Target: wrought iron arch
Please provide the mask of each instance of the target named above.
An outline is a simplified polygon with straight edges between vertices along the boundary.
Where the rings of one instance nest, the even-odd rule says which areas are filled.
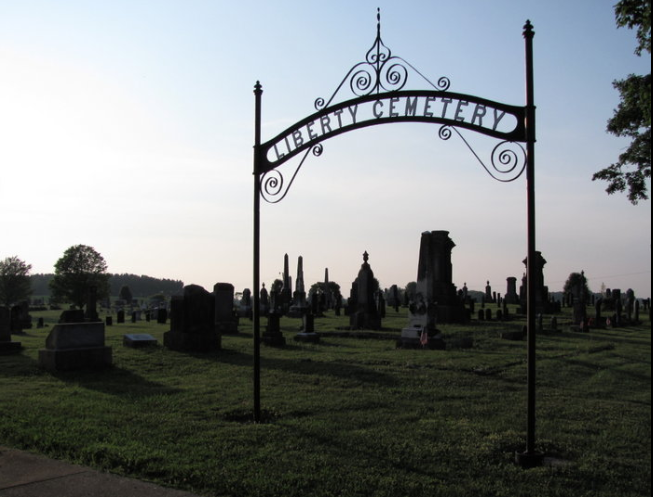
[[[255,87],[254,207],[254,324],[254,420],[261,421],[260,390],[260,199],[276,204],[285,198],[299,171],[310,155],[322,156],[325,141],[351,131],[375,125],[408,122],[439,124],[438,137],[445,141],[455,135],[459,137],[490,176],[499,182],[513,182],[526,173],[527,184],[528,260],[535,260],[535,203],[534,198],[535,118],[533,64],[533,26],[527,20],[523,33],[526,43],[526,106],[509,105],[470,95],[450,92],[451,81],[442,75],[435,84],[403,58],[394,55],[381,38],[380,8],[377,14],[377,36],[364,61],[352,67],[329,99],[319,98],[314,102],[315,111],[264,143],[261,138],[262,85],[258,82]],[[527,270],[528,401],[526,450],[516,456],[518,464],[528,467],[539,464],[541,456],[535,449],[535,290],[530,265]],[[475,132],[500,140],[490,154],[489,160],[483,160],[465,137],[463,131]],[[295,157],[300,159],[288,181],[279,168]],[[411,77],[421,81],[428,88],[415,90],[405,89]],[[338,101],[337,97],[346,91],[355,97]]]

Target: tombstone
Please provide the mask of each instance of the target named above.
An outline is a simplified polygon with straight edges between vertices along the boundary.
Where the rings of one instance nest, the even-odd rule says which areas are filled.
[[[327,311],[331,309],[333,305],[333,296],[331,292],[329,281],[329,272],[328,268],[325,268],[325,273],[324,290],[322,307],[323,311]]]
[[[507,289],[504,298],[504,302],[515,305],[520,303],[519,296],[517,293],[517,289],[516,285],[517,277],[507,277]]]
[[[543,269],[547,262],[543,257],[541,252],[537,251],[533,270],[535,285],[535,302],[536,308],[534,312],[548,314],[552,312],[552,307],[549,301],[548,288],[544,284],[544,278]],[[522,279],[522,285],[520,289],[520,299],[521,313],[527,314],[527,273],[525,273]],[[521,262],[528,268],[528,257]]]
[[[125,322],[125,312],[123,309],[119,309],[117,313],[117,323],[120,324],[124,324]]]
[[[99,322],[99,316],[97,310],[97,286],[91,286],[88,290],[87,300],[86,307],[84,315],[85,321],[90,322]]]
[[[306,295],[304,283],[303,270],[303,256],[298,256],[298,263],[295,292],[293,294],[293,299],[287,315],[294,318],[301,318],[309,312],[310,307],[306,299]]]
[[[484,321],[485,319],[485,312],[483,309],[479,309],[477,315],[477,320],[480,321]]]
[[[281,333],[280,328],[280,315],[272,312],[268,315],[266,330],[263,334],[277,334]]]
[[[123,336],[123,345],[127,347],[134,348],[138,348],[150,346],[157,345],[158,341],[150,334],[127,334]]]
[[[422,300],[426,308],[426,326],[430,335],[435,331],[435,323],[464,323],[467,317],[464,306],[464,302],[459,299],[453,280],[453,270],[451,252],[456,245],[449,236],[449,231],[434,231],[421,233],[418,268],[416,294],[422,295],[415,300]]]
[[[604,298],[600,297],[599,298],[595,300],[594,306],[595,310],[595,321],[598,326],[602,326],[603,324],[602,311],[603,299]]]
[[[289,258],[287,253],[284,257],[283,286],[281,292],[281,302],[282,312],[284,316],[288,311],[292,302],[292,279],[289,272]]]
[[[214,319],[214,326],[215,330],[219,335],[234,334],[238,334],[238,322],[237,317],[234,312],[234,286],[229,283],[218,283],[214,285],[215,312]]]
[[[265,286],[264,282],[261,289],[259,293],[259,309],[262,316],[266,316],[270,310],[270,305],[269,294]]]
[[[137,321],[136,314],[137,313],[133,312],[131,314],[131,321],[134,325]]]
[[[112,316],[106,316],[105,319],[105,325],[108,326],[112,326],[113,324],[113,320]]]
[[[341,317],[342,301],[342,297],[341,295],[337,295],[335,301],[335,315],[339,317],[340,315]]]
[[[375,281],[374,274],[368,262],[370,256],[366,251],[363,255],[363,263],[356,279],[352,284],[352,289],[349,300],[350,308],[350,328],[355,329],[381,330],[381,316],[377,307],[375,296],[379,290],[377,281]]]
[[[241,301],[238,307],[238,316],[247,318],[252,319],[253,315],[253,307],[251,295],[251,289],[245,288],[242,293]]]
[[[542,332],[544,331],[543,322],[543,316],[542,314],[538,314],[537,317],[536,328],[538,332]]]
[[[10,317],[11,315],[9,309],[0,306],[0,355],[20,352],[22,347],[21,342],[13,342],[11,336]]]
[[[635,295],[633,289],[628,289],[626,293],[625,306],[626,316],[629,323],[633,321],[635,299]]]
[[[488,321],[492,321],[493,316],[492,309],[488,308],[485,311],[485,320]]]
[[[399,308],[400,302],[399,293],[397,285],[396,284],[391,287],[391,289],[393,300],[393,306],[397,314],[399,312]]]
[[[612,289],[612,299],[614,304],[614,308],[616,311],[616,318],[613,323],[614,326],[622,326],[622,320],[623,306],[621,290],[619,289]]]
[[[270,346],[281,347],[286,346],[286,341],[280,328],[280,315],[276,313],[270,312],[268,316],[268,321],[266,331],[262,335],[262,343]]]
[[[503,311],[500,309],[498,309],[496,313],[496,317],[497,321],[503,321]]]
[[[215,297],[199,285],[190,285],[183,288],[183,296],[174,296],[171,301],[171,316],[170,331],[164,333],[164,346],[172,350],[204,353],[221,349],[221,335],[215,331]]]
[[[486,284],[485,291],[484,302],[489,303],[493,303],[494,301],[491,287],[489,281],[487,281]]]
[[[44,319],[43,317],[39,317],[37,323],[37,329],[41,329],[44,328]]]
[[[378,313],[381,319],[384,319],[386,316],[386,301],[384,295],[384,294],[379,288],[379,291],[377,291],[376,298],[376,304]]]
[[[164,326],[167,322],[168,317],[168,313],[167,308],[163,307],[158,309],[157,318],[157,324],[164,324]]]
[[[639,324],[640,322],[640,303],[639,299],[636,299],[634,307],[635,307],[634,316],[634,320],[635,324]]]
[[[558,323],[557,318],[558,317],[555,316],[551,317],[550,326],[551,330],[555,332],[556,331],[558,331]]]
[[[573,324],[577,326],[587,321],[586,310],[585,280],[584,271],[581,271],[581,277],[570,290],[570,295],[573,300]]]
[[[319,335],[315,332],[314,325],[314,316],[310,313],[303,316],[303,324],[301,332],[297,334],[294,338],[295,341],[313,343],[319,343],[320,339]]]
[[[319,316],[323,313],[321,313],[320,300],[320,295],[317,294],[319,293],[312,293],[314,294],[311,294],[310,302],[311,300],[310,313],[314,316]]]
[[[46,340],[45,349],[39,350],[39,367],[51,372],[64,371],[71,371],[83,369],[103,369],[112,366],[112,348],[105,345],[105,325],[100,322],[83,322],[79,323],[60,323],[54,326]]]

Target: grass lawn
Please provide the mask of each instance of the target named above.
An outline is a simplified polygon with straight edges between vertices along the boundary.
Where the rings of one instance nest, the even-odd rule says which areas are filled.
[[[262,404],[266,423],[252,424],[252,332],[250,321],[241,321],[241,336],[223,337],[223,350],[212,354],[184,354],[163,348],[133,349],[122,346],[123,333],[151,333],[162,343],[167,326],[143,322],[106,327],[107,344],[113,347],[114,368],[101,372],[46,373],[38,368],[37,357],[50,327],[13,337],[25,347],[20,355],[0,356],[0,444],[33,451],[101,469],[211,496],[252,497],[364,497],[511,496],[638,497],[651,495],[651,327],[647,317],[643,325],[579,334],[569,331],[563,315],[558,333],[546,332],[538,336],[537,446],[540,450],[565,462],[525,471],[513,464],[514,452],[525,448],[526,416],[526,343],[500,339],[501,330],[520,329],[524,320],[507,323],[473,323],[467,326],[442,326],[446,340],[455,346],[446,351],[397,350],[394,340],[327,337],[318,345],[296,343],[291,339],[299,326],[299,320],[281,320],[289,346],[282,349],[262,347]],[[403,308],[398,315],[390,309],[383,334],[393,336],[407,323]],[[317,331],[333,331],[347,324],[347,317],[316,319]],[[457,337],[474,337],[474,348],[455,348]],[[59,313],[33,313],[34,321],[42,316],[51,328]]]

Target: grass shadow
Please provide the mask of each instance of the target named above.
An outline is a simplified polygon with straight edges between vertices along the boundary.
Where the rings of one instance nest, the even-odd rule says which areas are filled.
[[[145,397],[180,393],[182,390],[163,385],[149,380],[133,372],[123,368],[114,366],[103,370],[87,370],[60,372],[52,373],[52,376],[65,383],[87,389],[119,397]]]

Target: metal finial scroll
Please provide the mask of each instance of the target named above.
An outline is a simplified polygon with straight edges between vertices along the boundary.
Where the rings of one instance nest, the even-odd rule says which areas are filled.
[[[359,63],[352,67],[329,100],[322,98],[315,99],[315,110],[321,110],[331,105],[342,90],[348,87],[353,96],[360,97],[387,92],[399,91],[405,88],[409,78],[410,72],[414,73],[435,90],[440,91],[447,91],[450,86],[450,80],[446,77],[441,77],[436,84],[432,82],[413,66],[404,59],[393,55],[391,50],[384,44],[381,34],[381,9],[377,8],[377,34],[374,44],[367,53],[364,61]]]

